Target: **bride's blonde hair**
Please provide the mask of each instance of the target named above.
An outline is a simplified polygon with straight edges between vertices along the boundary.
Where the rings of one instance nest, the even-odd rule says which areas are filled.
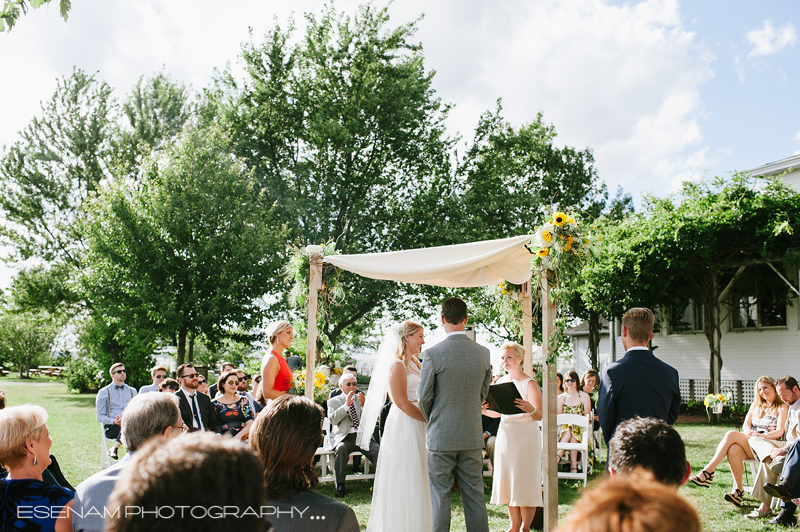
[[[419,360],[415,357],[409,357],[406,353],[406,337],[417,333],[423,326],[411,320],[406,320],[400,324],[398,332],[400,339],[400,345],[398,351],[396,354],[397,358],[402,360],[406,368],[409,368],[412,359],[414,360],[413,364],[418,367],[419,365]]]

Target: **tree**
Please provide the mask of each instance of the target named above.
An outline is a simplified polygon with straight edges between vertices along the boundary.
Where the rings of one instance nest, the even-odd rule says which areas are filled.
[[[239,81],[228,71],[218,81],[216,96],[232,132],[236,153],[251,167],[267,201],[274,204],[276,215],[287,224],[291,241],[317,244],[333,239],[343,253],[375,252],[417,247],[420,225],[427,238],[440,243],[452,243],[431,230],[433,219],[416,219],[416,226],[410,224],[414,204],[437,184],[436,177],[449,175],[448,151],[451,144],[443,135],[447,108],[435,98],[431,83],[433,74],[424,70],[421,46],[410,41],[417,27],[414,23],[387,30],[388,11],[366,6],[352,20],[327,8],[319,19],[309,14],[306,34],[298,44],[291,44],[292,28],[284,32],[277,26],[270,31],[262,44],[245,45],[242,55],[247,76]],[[334,350],[346,337],[359,338],[379,318],[399,314],[398,303],[408,292],[405,287],[342,273],[342,279],[351,290],[342,304],[331,306],[320,327]],[[286,292],[286,285],[278,281],[272,285],[272,293]],[[275,308],[277,314],[285,304],[283,298]]]
[[[48,262],[56,261],[77,264],[82,249],[79,229],[83,203],[90,194],[97,191],[100,181],[110,176],[108,169],[112,150],[111,137],[116,104],[111,96],[111,87],[76,68],[70,77],[60,80],[50,101],[42,105],[42,116],[34,118],[21,134],[22,140],[13,144],[0,162],[0,206],[5,222],[0,230],[3,243],[12,247],[16,253],[15,259],[20,260],[36,257]]]
[[[183,364],[188,336],[202,333],[211,344],[218,343],[235,326],[248,328],[261,323],[264,307],[260,300],[276,267],[273,263],[278,243],[285,237],[282,229],[274,223],[270,207],[263,199],[250,172],[244,171],[240,162],[230,154],[229,141],[219,129],[202,130],[188,129],[176,145],[151,161],[145,180],[136,188],[116,183],[100,193],[90,209],[92,215],[86,226],[89,249],[85,285],[95,308],[126,327],[156,331],[168,338],[177,338],[178,364]]]
[[[644,211],[606,228],[598,260],[586,270],[583,291],[588,306],[608,316],[620,316],[629,306],[654,305],[670,310],[683,308],[691,300],[702,306],[704,317],[704,333],[709,345],[709,390],[718,393],[723,359],[720,348],[721,325],[742,300],[759,299],[785,305],[789,295],[785,272],[796,271],[800,244],[800,195],[778,181],[764,184],[739,173],[730,181],[717,179],[709,183],[684,183],[681,195],[661,199],[648,197]]]
[[[7,31],[10,31],[22,14],[27,14],[28,6],[24,0],[4,0],[3,8],[0,12],[0,31],[5,31],[7,25]],[[71,0],[59,0],[59,10],[60,14],[66,23],[68,18],[68,14],[71,7]],[[30,6],[35,9],[39,8],[45,4],[49,3],[53,0],[30,0]]]
[[[27,376],[31,367],[50,354],[55,339],[59,330],[58,324],[46,313],[32,313],[28,312],[16,313],[5,311],[0,316],[0,358],[11,360],[19,371],[19,378]]]

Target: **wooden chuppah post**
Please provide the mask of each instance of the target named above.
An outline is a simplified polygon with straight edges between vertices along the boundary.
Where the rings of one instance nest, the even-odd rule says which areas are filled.
[[[525,283],[525,289],[523,293],[521,302],[522,306],[523,336],[523,346],[525,350],[523,371],[527,374],[533,376],[532,351],[532,312],[531,297],[532,293],[531,280]]]
[[[556,379],[557,365],[547,363],[547,359],[555,348],[550,346],[549,341],[550,337],[555,330],[556,306],[550,299],[550,282],[553,273],[547,269],[542,272],[542,346],[543,374],[542,383],[543,405],[543,445],[542,456],[544,487],[544,531],[554,530],[558,524],[557,443],[556,406],[557,400]]]
[[[317,329],[318,292],[321,287],[323,256],[316,252],[312,251],[309,254],[309,287],[308,310],[307,333],[306,372],[305,396],[314,402],[315,371],[316,357]]]

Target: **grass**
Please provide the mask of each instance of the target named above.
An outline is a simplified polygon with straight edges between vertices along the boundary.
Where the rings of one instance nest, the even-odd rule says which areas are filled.
[[[100,429],[95,417],[95,396],[69,393],[61,380],[46,378],[21,379],[1,377],[0,388],[6,390],[6,404],[10,406],[31,403],[43,406],[49,413],[48,425],[54,441],[52,451],[58,458],[66,477],[75,485],[100,469]],[[679,490],[698,510],[704,530],[708,532],[726,532],[731,530],[764,531],[764,522],[747,520],[744,516],[758,505],[758,501],[745,496],[745,505],[740,509],[724,501],[724,494],[731,490],[732,480],[727,462],[723,462],[717,469],[715,480],[711,488],[684,486]],[[682,424],[676,426],[686,445],[687,457],[695,473],[700,471],[712,456],[717,444],[727,430],[741,428],[732,425]],[[354,509],[364,531],[368,519],[372,492],[372,481],[351,481],[347,483],[348,495],[342,500]],[[583,492],[582,483],[559,481],[559,518],[563,519]],[[487,477],[485,494],[491,530],[505,530],[508,524],[506,507],[489,504],[492,479]],[[454,492],[451,530],[464,532],[465,526],[460,494]],[[316,488],[319,492],[332,497],[334,488],[332,482]],[[586,489],[590,489],[601,480],[603,463],[599,465],[600,472],[595,474]]]

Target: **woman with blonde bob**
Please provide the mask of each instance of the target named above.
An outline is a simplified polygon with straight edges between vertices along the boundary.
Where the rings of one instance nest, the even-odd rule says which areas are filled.
[[[778,446],[778,442],[783,436],[789,406],[782,402],[777,393],[774,379],[762,375],[755,384],[755,399],[751,405],[744,422],[742,431],[728,431],[718,446],[712,460],[696,475],[689,480],[697,486],[709,487],[713,480],[716,467],[727,457],[734,480],[733,490],[725,495],[725,500],[740,508],[744,491],[742,479],[745,459],[754,459],[757,455],[761,461],[768,456],[771,449]],[[769,504],[763,503],[757,511],[762,518],[770,513]],[[758,449],[757,454],[752,450]]]
[[[500,417],[501,421],[496,439],[495,448],[494,478],[490,503],[507,505],[510,519],[510,531],[528,530],[535,515],[535,508],[543,505],[541,486],[541,455],[540,432],[535,422],[542,419],[542,394],[537,382],[522,371],[524,348],[517,343],[509,342],[502,346],[501,360],[504,368],[508,373],[499,379],[496,383],[513,382],[522,398],[515,399],[515,404],[523,413],[509,415],[501,414],[487,409],[487,402],[482,406],[483,413],[489,417]]]
[[[59,486],[45,485],[42,475],[50,463],[50,449],[53,443],[46,425],[48,415],[44,408],[29,404],[0,410],[0,464],[8,469],[8,476],[0,481],[0,530],[10,532],[18,530],[35,530],[44,532],[67,531],[71,529],[71,520],[65,517],[57,519],[63,508],[72,506],[74,495],[71,490]],[[32,511],[33,507],[48,507],[48,512]],[[27,513],[22,507],[30,507]]]
[[[649,479],[639,478],[624,478],[615,476],[606,478],[597,488],[585,493],[567,516],[562,526],[557,529],[558,532],[676,532],[699,532],[701,528],[696,510],[674,490]]]
[[[292,515],[292,508],[312,508],[316,519],[313,529],[322,532],[359,532],[359,526],[354,511],[346,505],[312,490],[318,485],[318,478],[313,462],[317,447],[322,438],[322,425],[324,414],[320,406],[302,396],[286,395],[275,400],[259,414],[250,432],[251,445],[263,464],[266,493],[268,499],[267,506],[275,509],[275,515]],[[305,519],[274,519],[274,532],[291,532],[295,530],[307,530],[308,523]]]
[[[255,399],[265,406],[269,401],[287,394],[293,383],[293,375],[283,354],[284,350],[292,345],[294,334],[293,326],[287,321],[277,321],[268,326],[266,333],[271,346],[270,352],[264,355],[261,364],[261,386]]]

